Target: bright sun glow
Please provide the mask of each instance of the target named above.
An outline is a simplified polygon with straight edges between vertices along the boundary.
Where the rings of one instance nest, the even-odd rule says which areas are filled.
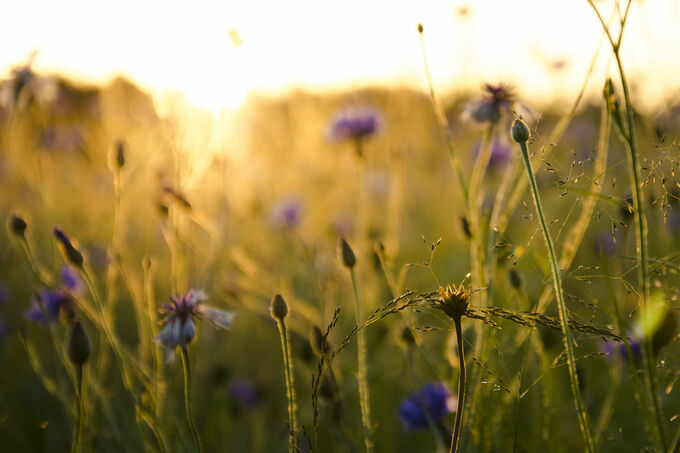
[[[504,80],[517,85],[524,96],[549,102],[570,96],[579,88],[602,31],[586,2],[505,1],[495,0],[468,2],[460,0],[423,2],[397,1],[375,1],[316,2],[307,0],[228,2],[119,1],[105,6],[84,0],[44,1],[31,0],[6,4],[4,24],[0,32],[0,73],[26,60],[31,51],[39,49],[34,68],[98,82],[122,73],[153,93],[181,90],[192,105],[215,112],[236,109],[251,91],[277,92],[294,86],[314,90],[345,87],[356,84],[406,84],[423,87],[423,73],[416,24],[421,21],[426,26],[426,46],[436,84],[441,88],[478,87],[484,81]],[[647,101],[678,87],[671,75],[680,72],[679,59],[663,59],[663,55],[680,55],[680,41],[674,38],[680,7],[672,0],[634,3],[624,45],[624,57],[647,91]],[[598,76],[610,69],[604,56],[598,68]],[[612,12],[612,2],[598,2],[602,11]],[[644,79],[642,73],[655,75],[654,81]],[[563,62],[562,72],[549,69]],[[660,49],[650,53],[644,49]]]

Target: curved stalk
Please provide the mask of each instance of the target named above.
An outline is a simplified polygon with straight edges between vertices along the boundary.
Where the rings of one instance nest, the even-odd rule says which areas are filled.
[[[194,439],[197,451],[200,453],[202,450],[199,436],[193,420],[191,405],[191,380],[190,365],[187,347],[182,345],[181,352],[184,375],[184,385],[185,407],[187,423]]]
[[[454,453],[458,450],[458,446],[462,421],[464,405],[464,401],[466,381],[466,372],[462,334],[461,319],[459,317],[454,319],[456,334],[459,363],[458,401],[455,420],[450,449],[450,453]]]

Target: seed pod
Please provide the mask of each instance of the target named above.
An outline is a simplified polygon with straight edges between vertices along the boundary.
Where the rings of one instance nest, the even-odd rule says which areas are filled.
[[[276,294],[273,298],[270,304],[270,312],[272,317],[277,320],[282,321],[287,316],[288,312],[288,308],[286,302],[280,294]]]
[[[460,219],[461,227],[463,232],[467,239],[471,239],[471,235],[470,226],[468,221],[465,216],[461,216]]]
[[[70,334],[68,352],[70,360],[76,365],[82,366],[88,359],[90,354],[90,346],[88,337],[82,325],[79,321],[74,321]]]
[[[406,346],[410,346],[415,344],[415,339],[411,330],[408,326],[404,326],[400,333],[400,338]]]
[[[312,349],[314,353],[318,356],[320,356],[325,353],[325,349],[327,348],[327,343],[324,348],[324,337],[323,333],[319,327],[315,325],[310,331],[309,336],[309,341]]]
[[[344,265],[349,269],[353,269],[356,264],[356,257],[353,251],[345,239],[341,237],[340,241],[340,245],[341,257]]]

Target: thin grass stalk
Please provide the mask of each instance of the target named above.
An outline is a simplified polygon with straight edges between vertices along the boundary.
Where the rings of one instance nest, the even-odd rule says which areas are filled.
[[[583,437],[585,450],[589,452],[595,452],[595,444],[591,432],[589,419],[580,391],[574,353],[572,335],[568,323],[568,315],[563,293],[561,277],[557,257],[554,250],[554,245],[547,226],[531,164],[525,139],[519,143],[534,202],[548,252],[553,279],[555,294],[557,301],[567,359],[567,363],[573,397],[577,413],[580,429]]]
[[[641,303],[642,313],[648,313],[650,303],[649,260],[646,210],[641,182],[639,156],[633,110],[630,95],[629,87],[620,55],[620,50],[624,29],[632,1],[628,2],[623,16],[620,20],[620,28],[618,39],[614,40],[607,24],[592,0],[587,0],[597,16],[610,42],[617,66],[624,96],[626,119],[622,133],[624,144],[628,155],[629,173],[632,188],[634,221],[636,228],[636,254],[639,265],[637,269],[639,284],[642,290],[642,299]],[[654,408],[656,432],[663,451],[667,449],[664,427],[656,381],[651,333],[646,329],[643,340],[645,371],[645,381]]]
[[[466,382],[466,370],[465,363],[461,321],[460,317],[454,318],[454,319],[456,335],[459,363],[458,399],[455,420],[450,449],[450,453],[453,453],[457,451],[460,437],[464,408],[464,402]]]
[[[367,452],[372,452],[374,448],[372,438],[372,426],[370,406],[370,393],[367,375],[367,349],[365,331],[361,328],[357,333],[357,341],[358,349],[357,353],[358,361],[358,365],[357,377],[359,385],[359,396],[365,447]],[[355,312],[357,325],[360,325],[362,321],[362,313],[357,283],[354,268],[350,270],[355,302]]]
[[[184,377],[184,379],[185,412],[188,426],[196,444],[196,449],[199,453],[202,451],[200,439],[193,419],[191,403],[191,377],[190,364],[188,352],[186,345],[180,347],[182,360]]]

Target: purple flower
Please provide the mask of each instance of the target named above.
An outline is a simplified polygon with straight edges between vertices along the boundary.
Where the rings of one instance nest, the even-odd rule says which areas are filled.
[[[170,296],[170,303],[164,303],[159,312],[165,317],[162,323],[164,327],[154,339],[173,351],[178,346],[184,348],[195,337],[195,328],[194,321],[204,316],[216,327],[225,329],[231,326],[234,313],[200,304],[208,298],[204,291],[193,289],[181,296]]]
[[[611,256],[618,252],[619,246],[617,241],[615,235],[608,233],[602,233],[597,236],[595,240],[596,253],[599,254],[601,249],[603,254],[607,256]]]
[[[273,208],[271,214],[272,223],[277,228],[293,228],[299,224],[301,219],[303,209],[303,205],[301,201],[293,196],[279,201]]]
[[[413,431],[428,428],[431,423],[437,423],[448,414],[455,411],[457,407],[457,401],[442,383],[428,383],[421,391],[411,395],[402,401],[398,410],[399,417],[406,431]]]
[[[74,270],[69,266],[62,266],[60,273],[60,277],[66,289],[75,294],[82,294],[85,290],[85,284]]]
[[[60,290],[58,291],[45,291],[47,290],[41,292],[39,297],[43,304],[47,315],[47,320],[38,300],[34,299],[31,303],[31,307],[24,313],[25,318],[35,323],[45,325],[45,324],[55,322],[58,318],[61,309],[70,303],[70,296],[65,292]]]
[[[382,128],[382,118],[379,112],[375,109],[371,107],[362,107],[358,108],[349,108],[338,111],[333,118],[329,126],[328,135],[331,139],[339,141],[350,139],[359,140],[377,133]]]
[[[482,125],[489,124],[493,125],[499,123],[503,117],[515,112],[526,121],[531,122],[536,115],[531,109],[516,101],[514,91],[511,86],[501,83],[497,85],[487,83],[482,86],[485,94],[481,99],[468,102],[465,106],[462,116],[464,121],[471,121],[477,124]]]
[[[251,410],[255,408],[258,402],[258,396],[256,388],[252,385],[250,381],[243,379],[232,380],[229,386],[229,395],[237,402],[239,406],[245,409]]]
[[[604,342],[601,349],[610,360],[620,360],[628,363],[628,357],[625,345],[624,343],[611,340]],[[642,357],[642,346],[640,342],[636,340],[633,336],[629,335],[628,339],[635,364],[641,363]]]
[[[490,168],[499,168],[504,166],[508,162],[510,155],[511,151],[511,147],[506,143],[505,143],[500,140],[494,140],[491,145],[491,152],[489,164]],[[481,151],[481,147],[482,145],[481,140],[475,144],[474,151],[476,157]]]

